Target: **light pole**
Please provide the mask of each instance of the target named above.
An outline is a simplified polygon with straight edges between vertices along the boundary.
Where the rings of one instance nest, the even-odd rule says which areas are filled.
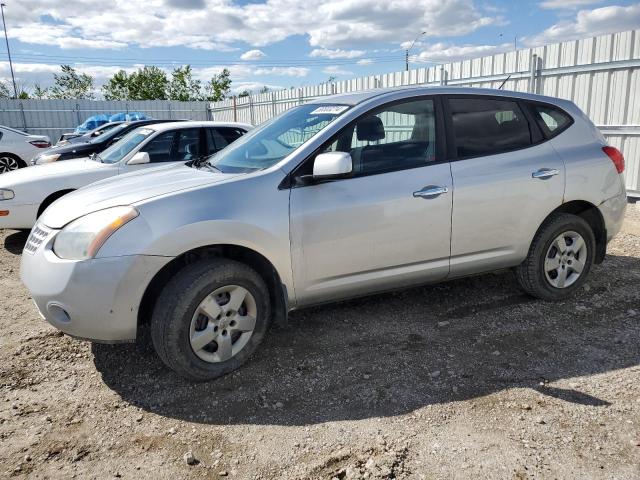
[[[4,8],[6,4],[0,2],[0,10],[2,14],[2,18],[4,31],[7,50],[12,81],[14,90],[14,98],[18,99],[18,94],[15,79],[10,51],[7,32],[4,13]]]
[[[405,71],[409,71],[409,53],[417,41],[422,35],[426,34],[426,31],[423,31],[417,36],[416,37],[410,46],[410,47],[405,50]]]

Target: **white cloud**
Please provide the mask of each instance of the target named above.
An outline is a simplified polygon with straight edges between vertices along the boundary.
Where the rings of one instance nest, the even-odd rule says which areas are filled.
[[[581,7],[598,3],[601,3],[602,0],[545,0],[539,3],[540,7],[547,9],[573,9]]]
[[[320,57],[334,59],[350,59],[357,58],[363,56],[366,52],[362,50],[355,50],[329,49],[321,48],[321,49],[313,49],[309,55],[311,57]]]
[[[589,10],[580,10],[574,19],[569,21],[562,21],[548,28],[538,35],[524,39],[527,45],[539,45],[550,43],[620,31],[635,29],[640,25],[640,4],[626,6],[610,6]]]
[[[365,59],[361,59],[357,61],[357,65],[363,66],[372,64],[374,62],[370,59],[366,58]]]
[[[263,88],[266,87],[270,90],[281,90],[285,87],[279,85],[275,85],[262,83],[258,82],[238,82],[232,84],[231,90],[232,94],[236,94],[246,91],[257,93]]]
[[[270,67],[268,68],[258,68],[252,71],[254,75],[272,75],[283,76],[302,77],[306,77],[310,72],[310,68],[300,67]]]
[[[411,61],[420,63],[433,62],[448,62],[461,60],[465,59],[491,55],[513,49],[513,45],[507,43],[499,45],[457,45],[442,43],[436,43],[430,45],[421,51],[416,55],[411,57]]]
[[[265,53],[260,50],[256,49],[252,50],[250,50],[242,54],[240,57],[241,60],[258,60],[265,57],[266,55]]]
[[[336,76],[339,75],[343,76],[354,75],[353,72],[344,69],[338,66],[329,66],[322,70],[323,73]]]
[[[489,16],[476,6],[476,0],[400,0],[392,2],[381,2],[377,0],[328,0],[311,9],[308,4],[296,0],[267,0],[260,3],[241,4],[228,0],[189,0],[185,3],[177,0],[147,0],[143,9],[139,3],[128,0],[114,0],[110,2],[97,2],[90,0],[67,0],[63,2],[48,0],[30,0],[14,3],[7,12],[10,34],[23,42],[62,46],[66,48],[119,48],[123,46],[160,47],[182,46],[211,50],[230,50],[235,42],[248,43],[257,47],[274,43],[295,35],[307,35],[312,46],[327,49],[355,49],[357,45],[366,45],[370,42],[393,42],[411,40],[402,36],[411,32],[427,31],[429,36],[454,36],[467,34],[484,26],[503,23],[501,16]]]

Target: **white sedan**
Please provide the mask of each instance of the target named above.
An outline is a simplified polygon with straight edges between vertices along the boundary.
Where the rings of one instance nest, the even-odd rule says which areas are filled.
[[[33,135],[5,126],[0,126],[0,174],[21,168],[27,166],[29,161],[41,151],[41,149],[51,147],[49,137],[41,135]]]
[[[91,157],[57,162],[9,172],[0,176],[0,228],[30,229],[44,210],[57,199],[70,192],[97,181],[143,168],[190,161],[215,153],[251,129],[251,125],[231,122],[190,122],[157,123],[138,128],[99,154]]]

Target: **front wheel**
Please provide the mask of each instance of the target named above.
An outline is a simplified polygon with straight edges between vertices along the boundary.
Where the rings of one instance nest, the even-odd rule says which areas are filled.
[[[516,276],[522,288],[532,296],[546,300],[560,300],[568,297],[572,294],[585,282],[595,256],[595,236],[589,224],[579,216],[563,213],[554,215],[547,220],[539,229],[532,243],[527,257],[523,263],[516,268]]]
[[[271,309],[268,291],[265,282],[253,269],[239,262],[223,259],[206,259],[187,266],[176,274],[161,292],[153,312],[151,324],[151,335],[155,350],[166,365],[182,376],[195,381],[211,380],[231,372],[241,366],[260,344],[269,326]]]

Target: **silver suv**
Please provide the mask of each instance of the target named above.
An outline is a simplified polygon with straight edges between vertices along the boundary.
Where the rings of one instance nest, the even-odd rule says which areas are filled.
[[[24,247],[21,275],[45,320],[72,336],[103,342],[133,341],[142,325],[149,324],[157,355],[173,370],[193,380],[210,380],[237,369],[257,348],[272,321],[285,321],[288,312],[305,306],[512,267],[525,292],[546,301],[559,301],[581,287],[592,265],[604,260],[607,242],[619,231],[626,206],[622,154],[608,144],[586,116],[570,101],[512,92],[444,87],[379,90],[330,97],[290,109],[214,155],[187,165],[162,167],[99,182],[59,199],[43,213]]]

